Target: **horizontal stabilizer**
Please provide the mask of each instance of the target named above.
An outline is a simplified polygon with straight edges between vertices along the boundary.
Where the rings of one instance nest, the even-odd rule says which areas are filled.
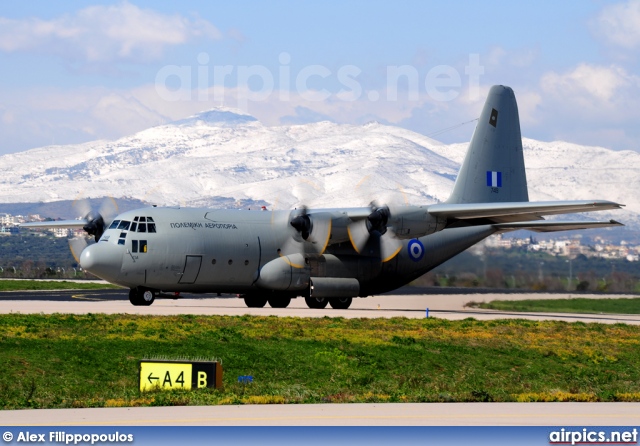
[[[497,230],[503,231],[520,230],[523,229],[538,232],[552,232],[570,230],[601,228],[619,226],[625,226],[615,220],[611,220],[608,222],[581,221],[537,221],[506,223],[501,223],[493,225]]]
[[[442,217],[452,219],[465,219],[488,218],[498,222],[505,222],[524,221],[540,219],[546,215],[551,215],[597,211],[621,208],[623,205],[614,202],[602,200],[582,200],[576,201],[532,202],[475,203],[471,204],[451,204],[445,203],[428,206],[428,213],[436,217]]]

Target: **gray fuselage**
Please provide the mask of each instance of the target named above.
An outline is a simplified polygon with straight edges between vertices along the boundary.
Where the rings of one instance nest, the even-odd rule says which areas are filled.
[[[168,292],[191,292],[253,294],[269,290],[269,286],[258,280],[265,265],[289,253],[284,251],[291,236],[291,229],[275,223],[282,220],[278,213],[289,215],[287,211],[257,211],[163,208],[150,207],[120,214],[103,234],[99,242],[86,248],[81,257],[81,265],[90,272],[110,282],[131,288],[142,287]],[[495,232],[491,225],[445,230],[416,239],[403,240],[401,252],[389,261],[383,263],[375,249],[365,248],[364,252],[357,253],[348,241],[334,242],[333,234],[324,254],[304,254],[305,264],[301,270],[312,280],[319,279],[357,280],[359,287],[355,295],[365,296],[390,291],[411,281],[460,252]],[[298,295],[308,295],[308,291],[297,289],[293,285],[285,291]]]

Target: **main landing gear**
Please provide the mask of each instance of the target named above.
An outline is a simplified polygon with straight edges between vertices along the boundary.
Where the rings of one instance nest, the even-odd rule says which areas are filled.
[[[246,306],[250,308],[261,308],[265,306],[267,302],[268,299],[266,297],[250,296],[245,296],[244,299]]]
[[[305,300],[308,307],[314,309],[325,309],[328,303],[333,309],[348,309],[352,302],[352,298],[350,297],[333,298],[313,297],[306,297]]]
[[[129,293],[129,299],[131,303],[135,306],[147,306],[151,305],[154,301],[156,297],[156,292],[146,288],[140,287],[132,288]]]
[[[329,301],[327,298],[305,297],[305,301],[308,307],[314,309],[324,309],[328,305]]]
[[[306,297],[305,301],[308,307],[312,309],[322,309],[326,308],[328,304],[334,309],[348,309],[352,302],[352,298],[350,297],[333,298],[313,297]]]
[[[250,308],[261,308],[265,306],[267,301],[272,308],[287,308],[291,301],[291,296],[281,295],[274,295],[267,297],[258,296],[254,295],[245,295],[243,297],[246,305]]]
[[[252,308],[262,308],[268,303],[273,308],[284,308],[288,307],[292,299],[290,296],[282,295],[274,295],[267,297],[252,295],[244,295],[243,298],[247,307]],[[334,309],[348,309],[352,302],[352,297],[330,298],[306,297],[305,301],[308,307],[312,309],[324,309],[329,305]]]
[[[329,300],[329,303],[333,309],[348,309],[350,306],[352,302],[352,298],[350,297],[343,297],[339,298],[333,298]]]

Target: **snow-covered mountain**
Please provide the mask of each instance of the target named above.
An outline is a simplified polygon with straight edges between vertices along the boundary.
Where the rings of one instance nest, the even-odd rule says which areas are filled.
[[[287,208],[304,204],[315,207],[361,206],[373,201],[427,204],[445,200],[448,196],[467,147],[467,143],[447,145],[411,131],[374,122],[361,126],[323,122],[301,125],[267,127],[251,116],[227,108],[216,108],[179,121],[149,129],[115,141],[96,141],[77,145],[49,146],[0,157],[0,202],[11,203],[66,200],[81,197],[128,197],[159,205],[236,207],[266,204],[276,208]],[[525,159],[531,200],[606,199],[627,204],[625,211],[598,214],[598,218],[613,218],[640,228],[640,154],[632,151],[617,151],[562,142],[546,142],[524,139]]]

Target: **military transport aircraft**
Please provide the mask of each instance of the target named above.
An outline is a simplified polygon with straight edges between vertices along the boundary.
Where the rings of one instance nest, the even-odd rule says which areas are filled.
[[[311,209],[260,212],[235,210],[149,207],[122,213],[109,222],[99,214],[89,214],[82,220],[25,223],[23,227],[81,227],[98,242],[85,247],[79,256],[81,267],[106,281],[130,288],[129,297],[132,305],[151,305],[157,297],[175,297],[181,292],[210,293],[235,293],[243,297],[247,307],[287,307],[293,297],[304,297],[309,308],[348,308],[354,298],[387,292],[406,284],[492,234],[524,229],[543,232],[616,226],[622,225],[614,220],[605,222],[544,220],[543,216],[621,208],[620,204],[604,200],[529,202],[517,105],[512,88],[494,85],[490,91],[450,197],[445,203],[420,206],[391,206],[374,204],[365,208]]]

